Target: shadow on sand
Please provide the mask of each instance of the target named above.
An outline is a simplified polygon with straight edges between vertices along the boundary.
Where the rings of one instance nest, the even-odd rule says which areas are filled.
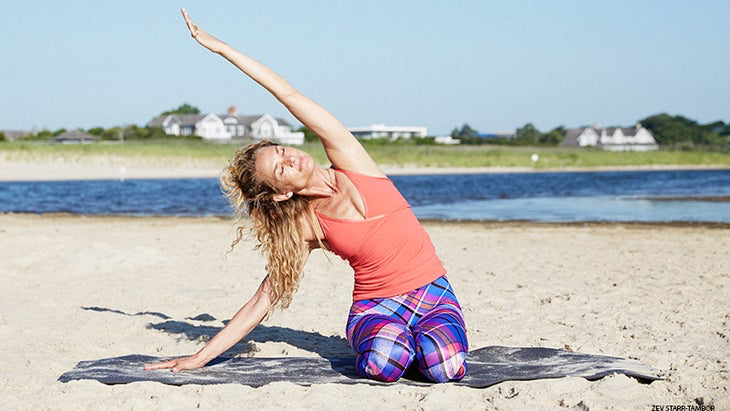
[[[231,357],[239,355],[250,355],[258,351],[254,343],[279,342],[288,344],[303,350],[318,354],[322,358],[328,359],[350,357],[354,358],[354,354],[345,338],[337,336],[325,336],[320,333],[293,329],[284,327],[260,324],[240,342],[224,353],[214,363],[224,361],[226,357]],[[147,328],[161,331],[194,341],[204,342],[210,339],[224,327],[205,323],[218,321],[212,316],[204,313],[193,317],[186,317],[186,321],[176,320],[163,313],[147,311],[132,314],[119,310],[101,307],[80,307],[84,310],[100,312],[105,312],[128,316],[155,316],[165,321],[148,323]],[[223,325],[227,324],[228,320],[223,320]]]

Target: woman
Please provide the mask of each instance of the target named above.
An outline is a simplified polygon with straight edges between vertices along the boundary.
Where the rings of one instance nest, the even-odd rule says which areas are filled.
[[[201,367],[227,350],[249,333],[275,306],[288,307],[308,255],[315,248],[329,249],[348,261],[355,271],[355,284],[347,328],[347,339],[357,356],[356,365],[360,375],[382,381],[396,381],[415,363],[421,373],[431,381],[443,382],[461,379],[466,373],[467,342],[462,312],[429,237],[417,221],[408,204],[353,135],[329,112],[297,91],[275,72],[210,35],[194,24],[183,8],[182,13],[193,38],[204,47],[224,57],[271,93],[300,121],[320,138],[332,168],[319,168],[306,152],[264,141],[239,149],[220,181],[239,217],[249,217],[253,222],[253,230],[268,259],[267,275],[254,295],[219,333],[194,355],[148,365],[145,369],[171,368],[174,372]],[[233,246],[242,238],[244,228],[240,227]]]

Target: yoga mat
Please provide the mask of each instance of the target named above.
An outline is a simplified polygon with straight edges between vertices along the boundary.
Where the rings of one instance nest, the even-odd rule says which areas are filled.
[[[266,358],[218,358],[203,368],[174,373],[169,370],[142,370],[145,364],[173,358],[138,355],[128,355],[120,357],[80,362],[73,370],[63,374],[58,380],[62,382],[85,379],[97,380],[105,384],[122,384],[141,381],[154,381],[170,385],[235,383],[256,387],[279,381],[286,381],[305,386],[328,383],[354,384],[359,383],[386,384],[360,377],[356,372],[354,365],[354,357],[320,358],[288,357]],[[585,354],[550,348],[528,348],[492,346],[471,351],[467,357],[468,373],[462,380],[452,384],[481,388],[487,387],[507,380],[530,380],[571,376],[595,380],[614,373],[619,373],[634,377],[645,383],[660,379],[652,368],[637,362],[615,357]],[[410,373],[398,383],[421,385],[431,384],[414,373]]]

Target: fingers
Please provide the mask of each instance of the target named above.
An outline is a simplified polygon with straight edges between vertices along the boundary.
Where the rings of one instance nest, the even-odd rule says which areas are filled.
[[[146,370],[169,369],[173,372],[178,372],[198,368],[202,366],[199,361],[195,360],[191,357],[185,357],[183,358],[178,358],[145,365],[143,369]]]
[[[177,364],[177,360],[169,360],[160,362],[156,363],[150,364],[144,366],[144,370],[153,370],[173,367]]]
[[[199,29],[196,24],[192,21],[184,7],[180,10],[182,14],[186,24],[193,37],[196,38],[199,32]]]

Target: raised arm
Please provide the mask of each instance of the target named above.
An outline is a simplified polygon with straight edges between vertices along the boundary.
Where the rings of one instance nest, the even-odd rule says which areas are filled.
[[[319,104],[299,92],[283,78],[265,65],[238,51],[199,28],[190,18],[186,11],[182,9],[183,16],[193,38],[204,47],[226,59],[248,76],[266,89],[278,100],[303,124],[311,130],[320,138],[329,159],[335,167],[377,176],[385,176],[360,143],[344,126],[341,122]]]

